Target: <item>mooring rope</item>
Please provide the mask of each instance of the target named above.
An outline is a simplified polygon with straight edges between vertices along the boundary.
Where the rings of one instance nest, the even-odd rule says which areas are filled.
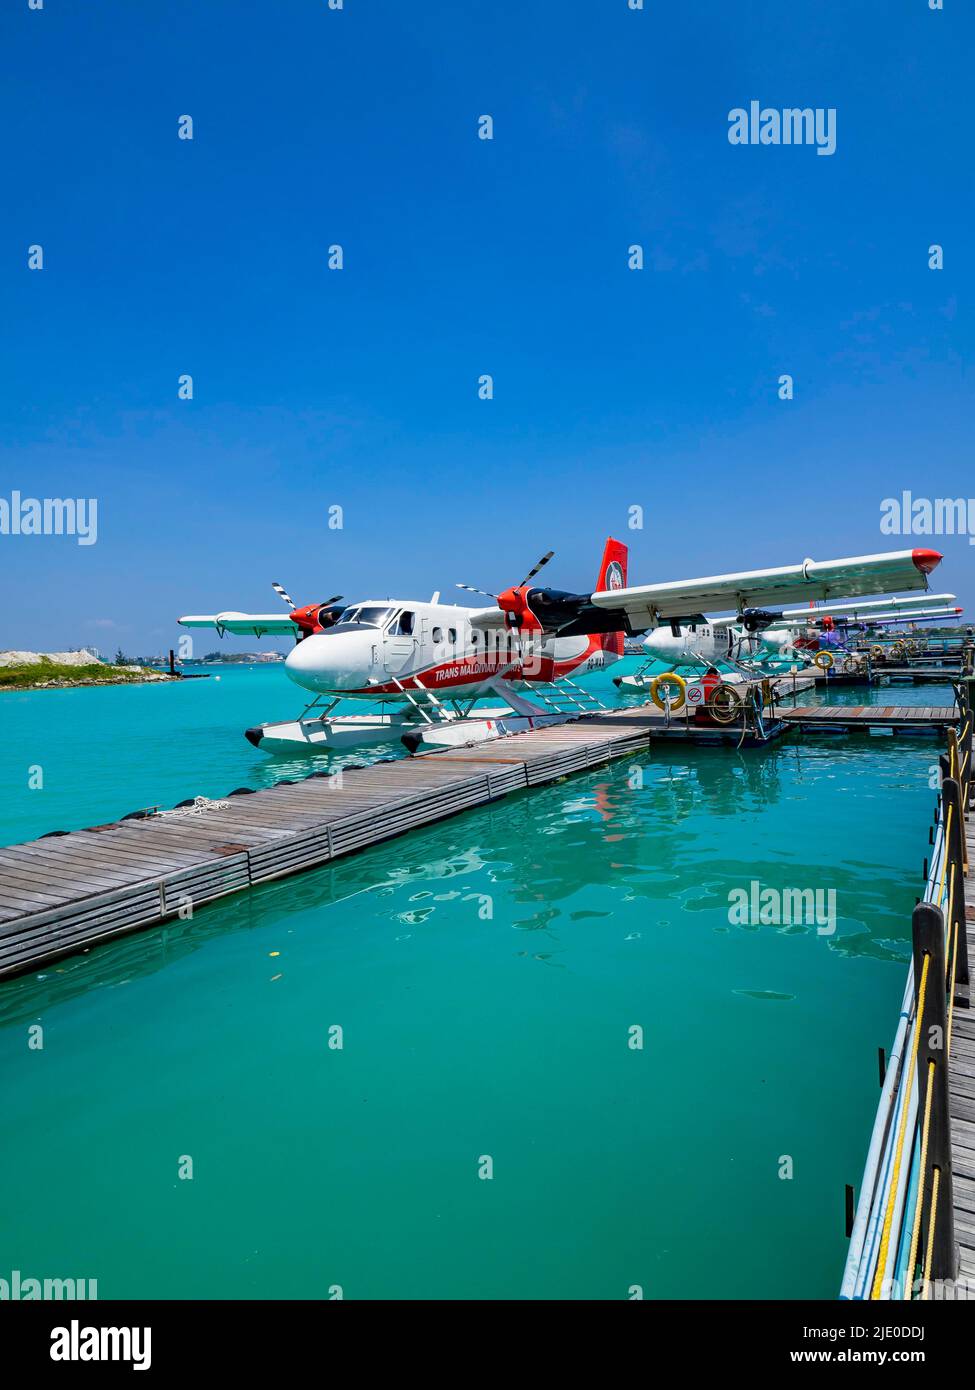
[[[225,800],[210,799],[203,796],[196,796],[190,805],[158,813],[160,817],[183,817],[197,815],[201,815],[210,810],[225,809],[231,804]]]
[[[933,1172],[931,1206],[925,1266],[923,1275],[924,1285],[922,1296],[923,1300],[929,1300],[931,1285],[930,1280],[937,1215],[937,1205],[940,1182],[940,1167],[935,1167]]]
[[[946,1054],[950,1057],[953,1020],[955,987],[957,959],[958,931],[957,923],[953,930],[952,964],[950,985],[951,993],[948,1014],[948,1021],[946,1045]]]
[[[945,881],[947,870],[951,829],[954,806],[949,806],[944,838],[944,844],[941,875],[936,904],[940,907],[944,894]]]
[[[908,1262],[906,1271],[907,1277],[904,1300],[909,1301],[911,1297],[914,1273],[920,1234],[928,1143],[933,1094],[933,1081],[934,1061],[929,1061],[928,1081],[925,1104],[919,1172],[919,1187]]]
[[[871,1296],[872,1301],[880,1299],[889,1246],[907,1120],[908,1106],[905,1101],[898,1129],[893,1170],[887,1207],[885,1214],[880,1249]],[[915,1072],[930,960],[930,953],[925,953],[922,968],[920,985],[917,996],[916,1016],[911,1048],[910,1066],[905,1075],[912,1078]]]

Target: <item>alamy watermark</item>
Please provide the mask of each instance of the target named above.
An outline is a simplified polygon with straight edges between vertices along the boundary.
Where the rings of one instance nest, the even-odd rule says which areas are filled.
[[[8,1278],[0,1276],[0,1301],[78,1300],[97,1301],[97,1279],[77,1278],[39,1278],[23,1275],[19,1269],[13,1269]]]
[[[908,490],[904,490],[899,498],[884,498],[880,504],[880,532],[885,535],[968,535],[969,544],[975,544],[975,498],[940,498],[916,497]]]
[[[74,1319],[66,1326],[55,1327],[51,1332],[50,1358],[54,1361],[97,1362],[117,1361],[131,1362],[133,1370],[140,1371],[151,1369],[151,1327],[83,1326],[78,1319]]]
[[[836,108],[763,108],[758,100],[752,100],[747,108],[735,108],[728,112],[729,127],[728,136],[729,143],[739,145],[815,145],[819,156],[833,155],[836,148]]]
[[[97,520],[98,504],[96,498],[41,498],[25,497],[15,489],[8,499],[0,496],[0,536],[15,535],[75,535],[78,545],[93,545],[97,540]]]
[[[756,880],[752,880],[748,888],[733,888],[728,893],[729,908],[728,919],[731,925],[749,926],[782,925],[815,926],[818,935],[834,935],[837,921],[835,889],[791,888],[780,889],[764,887]]]

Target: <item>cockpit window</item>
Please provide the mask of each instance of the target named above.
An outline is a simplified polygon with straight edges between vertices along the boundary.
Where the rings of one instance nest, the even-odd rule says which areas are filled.
[[[414,628],[414,612],[405,610],[401,613],[396,630],[399,635],[409,636],[413,634]]]
[[[392,608],[375,606],[361,606],[347,610],[342,616],[338,625],[352,624],[352,623],[377,627],[383,627],[394,611]]]

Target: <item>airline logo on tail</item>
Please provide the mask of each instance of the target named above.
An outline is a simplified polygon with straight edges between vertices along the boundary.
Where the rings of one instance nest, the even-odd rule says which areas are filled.
[[[610,536],[606,543],[596,584],[596,591],[617,591],[626,588],[628,552],[626,545]],[[600,644],[602,649],[621,657],[624,651],[624,635],[622,631],[602,635]]]

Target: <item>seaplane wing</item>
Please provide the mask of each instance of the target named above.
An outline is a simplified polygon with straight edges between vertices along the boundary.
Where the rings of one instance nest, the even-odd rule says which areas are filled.
[[[865,607],[854,613],[839,612],[836,608],[829,610],[829,615],[836,626],[863,625],[895,623],[909,623],[925,619],[960,617],[964,610],[958,606],[912,607],[886,611],[887,605],[876,605],[869,610]],[[803,616],[796,616],[785,613],[776,621],[775,626],[799,630],[814,624],[827,614],[827,610],[798,610]]]
[[[826,615],[833,616],[839,613],[849,615],[870,614],[879,610],[893,610],[898,608],[913,609],[920,605],[949,604],[954,602],[955,594],[934,594],[925,592],[911,596],[899,596],[845,603],[830,603],[824,607],[789,608],[782,611],[782,618],[798,618],[815,619]]]
[[[927,576],[943,558],[936,550],[914,549],[821,562],[808,559],[798,565],[593,592],[590,602],[598,608],[619,611],[634,632],[695,610],[774,605],[805,600],[828,600],[833,596],[853,597],[927,588]]]
[[[180,625],[190,628],[214,628],[221,636],[225,631],[237,635],[252,635],[258,637],[268,634],[283,634],[295,636],[298,628],[291,617],[280,613],[268,614],[250,614],[228,611],[214,615],[186,615],[177,620]]]

